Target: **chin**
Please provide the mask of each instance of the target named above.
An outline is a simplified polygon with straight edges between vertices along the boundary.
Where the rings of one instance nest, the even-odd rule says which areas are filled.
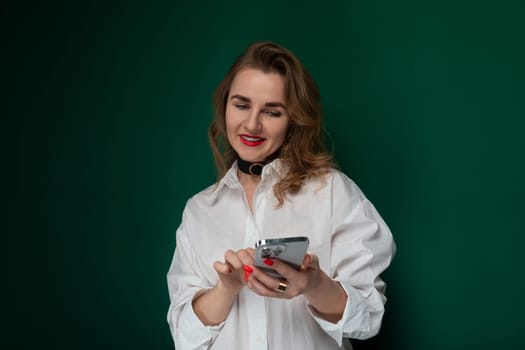
[[[241,154],[239,154],[239,157],[245,161],[253,163],[259,162],[263,162],[265,158],[256,157],[252,157],[244,156]]]
[[[263,156],[251,154],[243,153],[236,152],[239,157],[245,161],[252,162],[252,163],[257,162],[262,162],[269,156]]]
[[[263,162],[274,154],[277,150],[267,149],[269,148],[261,149],[249,149],[246,145],[240,144],[233,147],[237,155],[242,159],[249,162]]]

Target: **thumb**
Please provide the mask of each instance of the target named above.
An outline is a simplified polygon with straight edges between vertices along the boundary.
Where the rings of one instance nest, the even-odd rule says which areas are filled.
[[[312,257],[311,255],[307,253],[304,257],[303,260],[301,267],[301,270],[305,270],[309,268],[312,261]]]

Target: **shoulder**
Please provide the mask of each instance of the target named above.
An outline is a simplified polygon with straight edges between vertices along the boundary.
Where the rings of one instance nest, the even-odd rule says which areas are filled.
[[[330,181],[333,188],[347,192],[348,194],[359,195],[363,195],[361,190],[354,180],[353,180],[347,175],[341,171],[336,169],[331,169],[329,173]]]
[[[209,186],[188,198],[182,212],[182,225],[185,229],[183,230],[188,234],[193,235],[196,227],[199,227],[203,223],[207,221],[207,216],[213,204],[213,196],[216,184]]]
[[[197,210],[202,210],[207,207],[211,206],[215,199],[216,198],[219,184],[215,183],[198,192],[192,196],[187,200],[185,208],[185,212],[191,212]]]
[[[194,195],[187,201],[186,210],[208,210],[216,204],[218,200],[227,196],[230,189],[235,190],[239,189],[241,187],[236,174],[237,168],[235,162],[223,177],[219,181],[212,184],[202,190]]]
[[[361,190],[357,184],[347,175],[341,171],[335,168],[331,168],[324,174],[319,176],[313,177],[307,180],[306,184],[309,185],[325,187],[334,193],[340,193],[342,192],[348,195],[362,196],[363,194]]]
[[[368,201],[366,197],[361,189],[354,180],[351,179],[348,175],[337,169],[330,169],[327,173],[311,180],[311,183],[318,188],[322,188],[330,198],[333,206],[341,208],[351,209],[363,203]]]

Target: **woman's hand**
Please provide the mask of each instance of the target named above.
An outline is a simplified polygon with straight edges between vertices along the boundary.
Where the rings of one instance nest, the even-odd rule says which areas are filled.
[[[226,251],[224,257],[224,262],[215,262],[213,266],[218,274],[219,278],[218,286],[234,292],[238,293],[242,287],[246,284],[247,277],[249,276],[249,272],[246,271],[250,269],[254,262],[254,257],[255,251],[251,248],[246,248],[235,252],[231,250]]]
[[[319,261],[317,256],[313,254],[306,254],[299,271],[277,259],[266,259],[264,262],[271,268],[278,272],[285,280],[281,280],[270,276],[260,269],[254,268],[247,282],[248,287],[261,296],[290,299],[296,296],[303,294],[308,301],[321,317],[330,322],[335,323],[341,319],[347,302],[347,295],[345,291],[339,283],[333,280],[320,269]]]
[[[255,268],[247,283],[249,288],[259,295],[271,297],[290,299],[298,295],[313,292],[322,285],[322,275],[324,274],[320,268],[317,255],[312,254],[306,254],[302,263],[300,271],[298,271],[289,265],[277,259],[266,259],[265,262],[269,268],[273,269],[283,277],[285,281],[273,277],[265,273],[263,270]],[[287,286],[285,291],[279,290],[279,285],[283,289],[283,284]]]
[[[231,250],[225,251],[225,262],[215,262],[213,266],[219,277],[218,283],[212,289],[203,289],[195,295],[192,302],[193,308],[198,318],[206,325],[217,325],[224,321],[228,315],[235,300],[249,274],[245,274],[245,268],[247,265],[250,270],[253,263],[254,250],[250,248],[234,252]]]

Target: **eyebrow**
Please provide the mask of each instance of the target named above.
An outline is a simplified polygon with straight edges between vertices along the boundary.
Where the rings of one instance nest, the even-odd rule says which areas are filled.
[[[280,108],[286,109],[286,105],[280,102],[266,102],[265,105],[267,107],[282,107]],[[251,99],[247,97],[238,94],[231,96],[230,100],[231,99],[238,99],[245,102],[251,102]]]

